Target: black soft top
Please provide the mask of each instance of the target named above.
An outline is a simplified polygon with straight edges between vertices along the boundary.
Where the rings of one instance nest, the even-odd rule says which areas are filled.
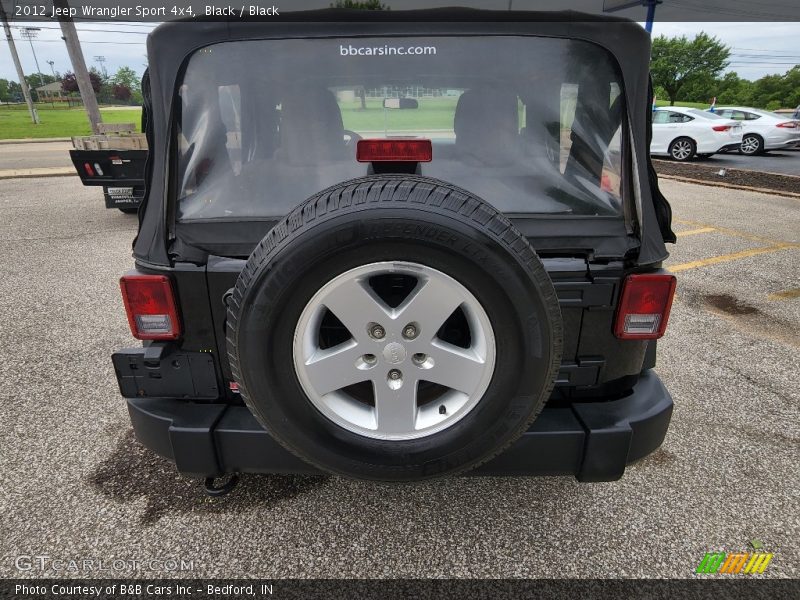
[[[286,13],[277,18],[242,20],[180,20],[163,23],[148,35],[149,81],[144,82],[150,122],[147,195],[138,237],[134,243],[134,255],[137,260],[154,265],[170,265],[169,249],[174,239],[174,207],[169,204],[173,104],[185,64],[196,50],[209,45],[227,41],[280,38],[441,35],[529,35],[583,40],[601,46],[614,56],[620,66],[633,140],[634,179],[637,231],[641,244],[637,262],[642,265],[659,263],[668,256],[664,243],[675,240],[670,228],[671,210],[659,190],[649,155],[652,95],[649,77],[650,38],[643,28],[634,22],[621,18],[572,12],[491,11],[460,8],[404,11],[372,11],[332,9]]]

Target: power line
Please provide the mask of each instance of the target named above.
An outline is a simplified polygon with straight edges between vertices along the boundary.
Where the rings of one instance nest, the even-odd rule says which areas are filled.
[[[730,48],[735,51],[748,51],[761,52],[765,52],[784,53],[791,52],[793,51],[785,50],[761,49],[749,48],[735,47]]]
[[[130,42],[108,41],[81,41],[81,45],[92,44],[103,44],[126,45],[131,45],[144,46],[144,42]],[[39,43],[63,43],[62,40],[39,40]]]
[[[713,5],[705,4],[701,7],[700,6],[679,0],[672,0],[669,5],[681,8],[688,9],[688,12],[695,12],[716,15],[726,15],[756,18],[757,20],[764,21],[783,22],[786,18],[786,14],[776,13],[770,13],[732,8],[728,6]]]
[[[135,35],[148,35],[148,32],[119,30],[115,29],[75,29],[81,33],[111,33]],[[37,29],[54,30],[60,31],[60,28],[56,27],[41,26]],[[10,27],[23,30],[27,28],[23,26],[13,25]]]

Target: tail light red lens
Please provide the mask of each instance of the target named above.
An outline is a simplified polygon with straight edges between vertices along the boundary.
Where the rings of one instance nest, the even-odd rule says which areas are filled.
[[[94,171],[90,163],[86,162],[85,164],[84,162],[84,169],[87,175],[87,176],[92,177],[95,175]]]
[[[141,340],[173,340],[178,338],[181,332],[176,303],[171,281],[168,277],[161,275],[153,275],[136,274],[122,276],[120,283],[124,303],[133,336]]]
[[[733,127],[730,125],[719,125],[718,126],[714,126],[711,128],[715,131],[720,132],[728,131]]]
[[[430,162],[432,158],[432,144],[430,139],[362,139],[357,142],[357,150],[356,157],[359,162]]]
[[[666,329],[669,315],[676,287],[676,278],[669,274],[634,274],[628,276],[624,282],[615,324],[615,336],[621,339],[657,339],[663,336]]]
[[[797,122],[781,122],[776,125],[777,127],[784,128],[788,128],[792,129],[800,127],[800,124]]]

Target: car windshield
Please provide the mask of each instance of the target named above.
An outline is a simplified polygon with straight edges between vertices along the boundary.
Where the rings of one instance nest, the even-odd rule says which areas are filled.
[[[624,95],[615,62],[609,54],[593,44],[574,40],[517,36],[299,39],[226,42],[200,49],[191,58],[177,92],[180,99],[177,134],[178,220],[278,218],[308,197],[332,185],[370,173],[371,165],[355,161],[355,149],[358,138],[425,138],[433,141],[433,161],[419,164],[418,173],[466,188],[508,214],[621,215]]]

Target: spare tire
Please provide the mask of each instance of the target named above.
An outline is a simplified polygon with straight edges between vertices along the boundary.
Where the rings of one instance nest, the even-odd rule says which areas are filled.
[[[551,394],[562,356],[562,323],[554,287],[533,248],[502,214],[473,194],[437,180],[409,175],[377,175],[344,182],[304,201],[266,235],[247,261],[228,303],[227,340],[230,364],[243,400],[269,433],[288,450],[322,470],[355,478],[388,481],[411,481],[458,473],[486,462],[504,450],[527,430]]]

